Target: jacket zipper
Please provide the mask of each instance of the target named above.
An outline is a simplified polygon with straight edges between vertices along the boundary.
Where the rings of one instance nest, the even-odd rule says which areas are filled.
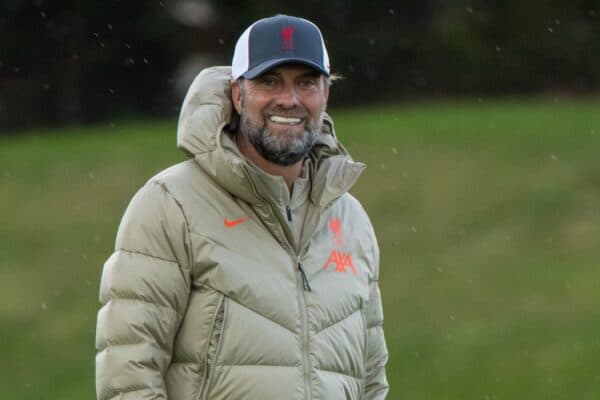
[[[299,279],[297,279],[297,287],[298,291],[297,295],[299,304],[301,321],[302,351],[302,358],[304,382],[305,399],[310,400],[312,399],[310,384],[310,369],[308,353],[309,342],[308,331],[308,314],[306,306],[305,293],[305,287],[310,290],[307,277],[301,266],[299,254],[290,241],[287,234],[285,240],[281,241],[271,232],[284,249],[288,249],[288,254],[295,256],[296,263],[298,267],[298,271]],[[287,225],[282,219],[280,213],[274,213],[271,207],[271,213],[275,215],[279,220],[281,225],[285,231],[286,227],[289,233],[290,229]],[[292,221],[292,214],[288,204],[286,206],[286,214],[288,221]],[[248,172],[246,171],[248,179],[256,190],[256,188]]]

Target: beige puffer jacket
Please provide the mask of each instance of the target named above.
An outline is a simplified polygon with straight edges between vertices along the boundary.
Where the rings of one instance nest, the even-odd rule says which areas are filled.
[[[378,282],[378,247],[369,219],[358,202],[347,192],[365,166],[353,162],[335,138],[332,122],[327,117],[322,134],[310,155],[310,199],[298,248],[279,207],[263,197],[265,183],[256,178],[256,169],[241,156],[224,128],[232,116],[229,67],[217,67],[204,70],[194,81],[183,104],[178,130],[178,146],[192,158],[155,175],[132,199],[119,228],[115,250],[104,266],[100,290],[101,309],[98,313],[96,339],[96,382],[98,399],[242,400],[333,399],[383,399],[387,392],[385,369],[387,354],[382,328],[383,319]]]

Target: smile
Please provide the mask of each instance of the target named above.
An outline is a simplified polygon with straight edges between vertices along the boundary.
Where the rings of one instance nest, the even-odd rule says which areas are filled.
[[[296,125],[302,122],[302,118],[290,117],[285,117],[276,115],[272,115],[268,117],[270,121],[280,124],[292,125]]]

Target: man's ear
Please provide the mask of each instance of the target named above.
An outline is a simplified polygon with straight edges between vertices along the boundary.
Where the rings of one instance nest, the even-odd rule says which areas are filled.
[[[234,107],[238,114],[240,114],[242,109],[241,91],[240,84],[237,80],[232,80],[231,83],[231,92],[232,102]]]
[[[324,92],[325,104],[329,103],[328,102],[329,90],[330,86],[329,82],[325,80],[324,87]]]

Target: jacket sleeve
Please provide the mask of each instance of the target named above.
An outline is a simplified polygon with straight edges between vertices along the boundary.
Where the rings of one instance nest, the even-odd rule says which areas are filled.
[[[383,312],[380,292],[378,284],[379,278],[379,252],[376,240],[373,233],[373,242],[374,250],[373,263],[374,271],[373,278],[370,283],[370,297],[366,307],[367,337],[367,374],[366,385],[363,398],[365,400],[380,400],[385,398],[388,392],[388,384],[385,371],[385,367],[388,357],[388,353],[383,330]]]
[[[102,306],[97,315],[96,342],[96,390],[98,400],[121,399],[167,399],[164,377],[171,360],[173,342],[187,305],[190,287],[191,244],[187,221],[180,206],[163,184],[151,180],[133,198],[124,215],[117,235],[115,251],[105,263],[100,284],[100,302]]]

